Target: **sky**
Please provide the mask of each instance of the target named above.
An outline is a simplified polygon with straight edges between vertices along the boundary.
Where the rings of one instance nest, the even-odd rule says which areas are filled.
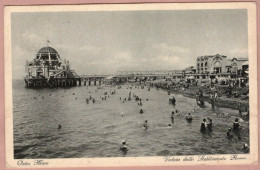
[[[196,58],[199,56],[220,54],[228,56],[228,58],[239,57],[248,57],[247,11],[243,9],[220,9],[216,10],[171,10],[167,11],[163,10],[145,11],[99,11],[77,12],[35,12],[11,13],[11,29],[13,78],[18,79],[23,78],[25,74],[25,61],[34,59],[39,49],[48,45],[56,49],[62,59],[69,60],[71,69],[75,70],[79,75],[104,74],[114,74],[120,71],[141,71],[164,70],[177,70],[196,65]]]

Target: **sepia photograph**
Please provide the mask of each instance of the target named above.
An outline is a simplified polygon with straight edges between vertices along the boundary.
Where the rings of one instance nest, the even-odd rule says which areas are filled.
[[[6,92],[10,95],[6,98],[7,156],[11,167],[23,167],[29,165],[55,165],[51,161],[73,158],[80,160],[89,160],[83,166],[93,165],[96,159],[106,159],[112,166],[114,160],[126,160],[137,161],[137,165],[148,158],[158,159],[162,163],[179,164],[190,163],[215,164],[222,160],[225,165],[234,160],[231,164],[258,162],[257,114],[256,47],[255,17],[255,6],[251,3],[237,3],[227,5],[223,3],[213,6],[203,3],[201,7],[194,4],[176,4],[94,5],[54,6],[8,7],[5,11],[5,29],[5,51],[9,57],[5,64],[5,78]],[[37,164],[28,162],[25,160],[36,160]],[[101,160],[98,165],[102,166]]]

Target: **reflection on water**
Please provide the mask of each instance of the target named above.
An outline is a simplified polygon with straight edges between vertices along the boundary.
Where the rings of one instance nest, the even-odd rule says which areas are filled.
[[[146,86],[144,89],[139,88],[128,89],[124,86],[120,89],[113,87],[106,87],[97,90],[97,87],[88,87],[84,86],[65,89],[61,88],[57,89],[28,89],[23,87],[23,81],[18,80],[13,82],[13,104],[14,126],[14,154],[15,158],[66,158],[89,157],[151,156],[180,155],[209,154],[226,154],[243,153],[241,149],[242,145],[249,142],[248,126],[248,122],[244,122],[240,123],[243,127],[240,135],[241,139],[234,138],[229,140],[226,136],[227,129],[231,126],[239,111],[222,108],[213,108],[208,104],[203,108],[197,106],[195,99],[188,98],[181,95],[174,95],[177,101],[175,108],[168,101],[169,97],[165,91],[153,89],[148,91]],[[213,119],[213,125],[212,132],[208,132],[203,135],[200,131],[200,126],[202,119],[209,117]],[[130,92],[142,98],[142,106],[138,105],[136,101],[132,99],[123,103],[120,98],[128,98]],[[130,146],[128,150],[123,152],[120,149],[120,143],[124,138]],[[191,124],[185,120],[185,116],[195,108]],[[171,111],[178,109],[181,112],[171,120]],[[97,101],[86,103],[86,99],[91,95]],[[148,120],[148,129],[144,130],[142,127],[145,120]],[[102,100],[106,91],[109,96],[106,100]],[[109,94],[114,90],[117,90],[114,95]],[[139,110],[143,109],[144,113],[140,115]],[[172,128],[167,126],[172,122]],[[62,127],[58,128],[59,123]]]

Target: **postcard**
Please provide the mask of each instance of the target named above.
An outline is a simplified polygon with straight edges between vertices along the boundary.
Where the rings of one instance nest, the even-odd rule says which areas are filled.
[[[5,128],[6,166],[12,168],[94,167],[147,166],[214,165],[227,165],[256,164],[258,160],[257,55],[256,24],[256,4],[251,2],[234,2],[232,3],[169,3],[74,5],[5,6],[4,11],[5,108]]]

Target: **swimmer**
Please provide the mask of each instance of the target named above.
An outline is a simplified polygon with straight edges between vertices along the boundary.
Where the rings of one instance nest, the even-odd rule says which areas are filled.
[[[227,133],[227,137],[230,139],[233,138],[233,135],[231,131],[231,128],[229,128]]]
[[[59,124],[57,129],[61,129],[63,127]]]

